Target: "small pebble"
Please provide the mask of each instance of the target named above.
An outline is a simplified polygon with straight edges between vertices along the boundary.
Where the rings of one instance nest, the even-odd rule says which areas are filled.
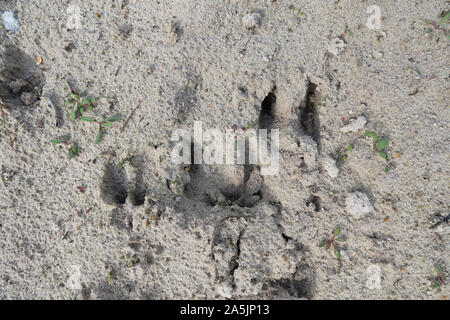
[[[1,15],[4,27],[7,31],[12,31],[10,32],[14,33],[18,32],[19,28],[19,22],[12,11],[6,11]]]
[[[354,132],[355,132],[363,128],[367,122],[366,118],[363,116],[359,116],[357,119],[349,121],[351,122],[339,130],[343,133]]]
[[[247,29],[254,29],[259,25],[261,21],[261,17],[260,14],[256,13],[252,13],[248,14],[242,18],[242,22],[243,26]]]
[[[331,178],[335,178],[338,176],[339,172],[339,170],[336,165],[336,161],[329,156],[327,155],[325,155],[322,159],[322,166],[327,173]]]
[[[227,281],[226,281],[217,286],[216,289],[217,293],[223,297],[224,298],[231,298],[233,293],[233,288],[231,284]]]
[[[363,217],[367,214],[373,211],[374,209],[367,195],[361,192],[355,191],[357,192],[350,193],[347,195],[346,200],[346,208],[348,212],[356,218],[358,219]]]
[[[327,51],[335,56],[337,56],[345,50],[346,43],[341,39],[339,38],[335,38],[333,39],[332,39],[327,48]]]

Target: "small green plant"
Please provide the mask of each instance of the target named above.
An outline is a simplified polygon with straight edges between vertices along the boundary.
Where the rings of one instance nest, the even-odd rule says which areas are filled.
[[[393,162],[389,162],[386,149],[388,145],[388,139],[384,137],[378,137],[376,133],[372,131],[366,130],[365,132],[365,136],[371,138],[373,142],[373,151],[378,153],[378,155],[384,159],[385,159],[388,164],[385,168],[385,173],[388,173],[391,168],[395,168],[395,164]]]
[[[70,119],[73,121],[82,116],[87,111],[93,112],[93,107],[99,100],[99,98],[93,98],[83,97],[76,93],[75,89],[72,89],[72,92],[68,94],[65,98],[65,105],[70,108]]]
[[[337,159],[340,161],[346,161],[348,157],[348,152],[353,150],[354,147],[351,145],[349,145],[343,150],[337,152]]]
[[[434,270],[436,274],[436,275],[433,280],[432,287],[433,290],[436,290],[436,292],[441,292],[441,287],[443,283],[444,283],[446,278],[445,274],[438,265],[434,265]]]
[[[346,25],[343,36],[344,38],[348,38],[352,36],[352,32],[350,28],[347,26]]]
[[[427,35],[433,33],[433,30],[440,31],[450,40],[450,32],[449,32],[444,28],[443,27],[445,23],[449,20],[450,16],[450,11],[443,11],[441,14],[441,18],[439,22],[437,23],[433,21],[429,20],[425,20],[424,23],[430,27],[425,31]]]
[[[366,137],[370,137],[373,141],[373,150],[377,152],[379,156],[388,161],[388,157],[385,150],[388,144],[388,142],[387,138],[383,137],[379,138],[376,133],[372,131],[367,130],[366,129],[365,134]]]
[[[72,142],[70,142],[68,138],[64,136],[60,136],[62,137],[56,138],[50,141],[53,144],[66,144],[69,146],[68,155],[68,159],[71,160],[74,156],[78,156],[79,154],[79,148]]]
[[[292,3],[291,5],[289,5],[288,9],[291,10],[295,11],[297,16],[300,18],[304,15],[304,14],[301,9],[301,8],[298,7],[297,9]]]
[[[342,236],[338,237],[341,233],[339,228],[337,228],[332,231],[332,237],[329,239],[322,241],[319,245],[319,247],[325,247],[326,250],[330,249],[332,246],[334,250],[334,254],[337,259],[340,259],[341,257],[340,249],[336,246],[336,242],[345,242],[345,240]]]
[[[106,118],[103,116],[100,117],[100,120],[96,120],[95,118],[86,116],[81,116],[80,119],[82,121],[92,123],[97,123],[99,126],[99,130],[96,136],[95,140],[95,144],[98,144],[101,140],[103,136],[106,127],[112,127],[114,121],[115,122],[119,119],[118,115]]]
[[[440,21],[439,23],[442,25],[447,22],[448,19],[449,21],[450,15],[450,11],[447,11]]]
[[[136,255],[130,256],[129,254],[126,254],[120,258],[124,261],[128,269],[132,267],[138,263],[139,263],[139,260],[137,256]]]
[[[126,154],[128,155],[117,164],[119,165],[117,165],[120,170],[125,165],[129,163],[131,164],[131,163],[133,156],[130,154]]]
[[[114,274],[112,270],[108,270],[107,273],[107,275],[106,275],[109,285],[112,285],[114,280],[115,280],[115,278]]]
[[[390,204],[393,211],[397,211],[397,203],[400,202],[400,198],[397,196],[391,195],[383,200],[386,200],[384,201]]]

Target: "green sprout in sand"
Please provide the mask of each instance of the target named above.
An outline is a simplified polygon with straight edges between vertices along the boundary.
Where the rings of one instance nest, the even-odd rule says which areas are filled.
[[[68,153],[68,159],[71,160],[74,156],[78,156],[79,154],[79,148],[72,142],[70,142],[68,138],[64,136],[62,136],[51,140],[50,142],[53,144],[65,144],[69,146]]]
[[[332,231],[332,237],[329,239],[322,241],[319,245],[319,247],[323,247],[327,250],[333,246],[335,257],[338,259],[342,258],[341,257],[340,249],[336,246],[336,242],[345,242],[345,240],[342,236],[338,237],[340,234],[340,230],[341,229],[337,228]]]
[[[101,140],[105,131],[107,127],[112,127],[113,123],[114,122],[118,121],[119,117],[118,115],[106,118],[102,115],[99,120],[96,119],[92,117],[84,116],[80,116],[80,120],[85,122],[96,123],[99,125],[99,130],[97,135],[95,139],[95,144],[98,144]]]

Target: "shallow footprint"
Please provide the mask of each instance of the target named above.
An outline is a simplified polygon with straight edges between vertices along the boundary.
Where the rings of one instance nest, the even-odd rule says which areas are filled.
[[[116,167],[111,164],[106,164],[104,174],[100,187],[100,192],[102,201],[107,204],[111,205],[118,206],[125,203],[127,197],[126,184],[126,177],[118,171]]]

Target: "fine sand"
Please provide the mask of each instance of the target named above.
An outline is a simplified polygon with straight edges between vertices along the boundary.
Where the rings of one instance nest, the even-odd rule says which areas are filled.
[[[449,51],[448,20],[443,19],[450,5],[444,0],[378,1],[352,0],[157,0],[147,1],[129,0],[0,0],[0,13],[11,10],[20,23],[16,34],[0,26],[0,227],[0,299],[446,299],[450,294],[446,279],[449,266]],[[173,165],[171,158],[175,129],[193,130],[195,121],[201,121],[203,129],[251,128],[279,130],[279,172],[263,176],[260,164]],[[97,119],[118,116],[95,144],[100,125],[72,118],[64,99],[73,88],[81,96],[101,98],[82,115]],[[366,130],[377,134],[378,151]],[[64,144],[50,142],[64,136]]]

